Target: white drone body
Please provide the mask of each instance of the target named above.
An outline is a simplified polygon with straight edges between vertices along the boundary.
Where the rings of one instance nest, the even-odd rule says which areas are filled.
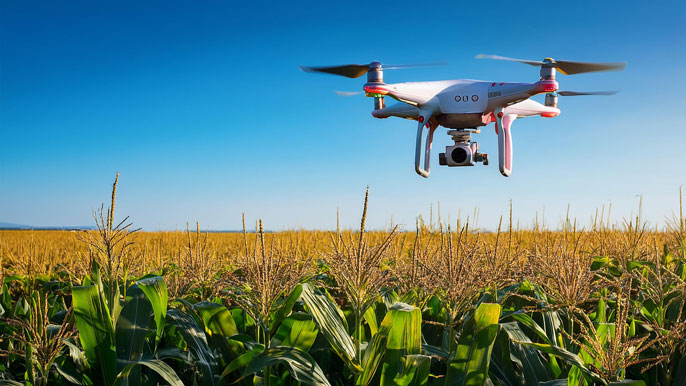
[[[427,82],[413,82],[389,84],[383,81],[383,70],[380,63],[374,61],[368,65],[354,65],[323,67],[301,67],[304,71],[330,73],[355,78],[367,73],[369,81],[362,87],[367,96],[375,99],[372,115],[377,118],[399,117],[418,121],[415,154],[415,171],[425,179],[430,173],[430,157],[434,131],[440,126],[450,129],[448,133],[454,141],[454,145],[446,147],[446,152],[439,155],[439,164],[450,166],[473,166],[479,162],[488,165],[488,155],[479,153],[478,143],[471,141],[471,133],[480,134],[480,128],[494,122],[498,136],[499,170],[503,176],[510,176],[513,164],[513,155],[511,126],[515,119],[532,116],[554,117],[560,114],[557,104],[557,96],[592,95],[609,95],[613,92],[589,92],[585,93],[566,91],[558,92],[558,84],[555,78],[556,69],[565,74],[622,69],[625,63],[590,63],[558,61],[548,58],[541,62],[480,55],[486,58],[512,60],[541,67],[540,79],[534,83],[491,82],[465,79]],[[530,99],[533,95],[546,93],[545,105]],[[391,106],[385,107],[384,97],[391,97],[399,102]],[[427,131],[424,149],[424,161],[422,166],[422,138],[425,127]],[[405,66],[386,66],[392,69]]]

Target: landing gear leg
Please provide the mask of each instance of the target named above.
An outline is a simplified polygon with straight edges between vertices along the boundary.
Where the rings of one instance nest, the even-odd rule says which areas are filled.
[[[437,122],[431,122],[432,111],[421,108],[419,115],[415,154],[415,169],[416,173],[425,178],[428,178],[430,174],[430,156],[434,132],[438,126]],[[427,135],[424,153],[424,168],[421,167],[422,137],[425,125],[429,128]]]

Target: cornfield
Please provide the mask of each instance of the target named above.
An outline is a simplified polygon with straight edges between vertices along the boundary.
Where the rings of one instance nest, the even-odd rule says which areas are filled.
[[[495,232],[474,231],[466,218],[451,224],[418,222],[415,230],[368,231],[366,227],[367,199],[365,195],[359,230],[264,232],[261,221],[237,233],[206,233],[196,224],[182,232],[142,232],[134,229],[127,218],[115,222],[116,179],[110,205],[94,214],[97,231],[0,231],[0,384],[59,385],[423,385],[686,385],[686,221],[681,208],[666,230],[649,229],[639,216],[614,225],[600,217],[587,229],[579,229],[570,221],[561,229],[514,230],[510,221]]]

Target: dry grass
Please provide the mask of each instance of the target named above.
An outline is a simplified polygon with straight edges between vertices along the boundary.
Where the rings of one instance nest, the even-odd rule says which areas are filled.
[[[540,283],[548,297],[559,306],[568,307],[576,307],[586,302],[597,289],[597,282],[595,278],[595,273],[590,269],[593,261],[593,254],[583,252],[585,238],[583,234],[574,232],[566,238],[556,239],[553,234],[548,234],[540,245],[536,244],[531,255],[534,274],[531,281]]]
[[[83,274],[88,273],[89,245],[82,243],[73,231],[0,230],[0,258],[4,275],[47,275],[59,273],[68,274],[77,283]],[[198,244],[205,251],[203,259],[210,259],[209,264],[219,268],[233,265],[245,253],[242,233],[203,233],[190,231],[191,245],[189,249],[189,231],[136,232],[135,243],[128,246],[128,255],[136,258],[136,264],[128,264],[129,274],[134,277],[175,265],[180,266],[192,261],[188,266],[189,271],[198,261]],[[544,251],[549,245],[551,252],[563,236],[560,232],[520,230],[512,233],[512,250],[508,251],[507,233],[478,234],[468,231],[469,240],[478,237],[481,244],[478,254],[488,257],[484,262],[495,259],[507,268],[507,275],[516,280],[533,273],[536,260],[548,256]],[[440,249],[440,232],[401,232],[397,231],[388,249],[386,258],[416,266],[414,280],[418,280],[418,269],[424,269],[423,260],[434,260]],[[299,257],[312,259],[332,252],[332,241],[329,232],[304,230],[269,233],[268,237],[278,240],[290,240],[299,247]],[[641,258],[647,260],[654,259],[654,243],[676,245],[677,236],[673,233],[652,231],[645,234],[639,242],[638,249],[642,250]],[[584,255],[600,256],[597,240],[600,236],[598,232],[586,231],[577,253]],[[603,239],[619,244],[629,237],[619,230],[603,231]],[[390,233],[382,231],[365,232],[366,243],[376,244],[387,238]],[[340,231],[340,238],[345,240],[347,247],[354,249],[359,232]],[[450,231],[454,250],[462,241],[458,232]],[[574,246],[568,242],[557,246],[565,253],[569,253]],[[446,253],[449,235],[446,229],[443,238],[443,248]],[[615,252],[606,256],[621,255],[621,250],[618,246]],[[342,253],[345,249],[342,240],[338,247]],[[415,263],[411,261],[416,241]]]

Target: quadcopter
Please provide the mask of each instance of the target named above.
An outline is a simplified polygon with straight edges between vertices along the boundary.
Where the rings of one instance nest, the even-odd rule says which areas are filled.
[[[439,164],[452,167],[475,166],[478,162],[488,166],[488,155],[479,151],[478,143],[472,141],[471,135],[480,133],[480,128],[494,122],[498,140],[499,168],[501,174],[506,177],[512,174],[513,160],[511,126],[515,119],[533,116],[552,118],[559,115],[558,96],[609,95],[616,93],[611,91],[584,92],[558,91],[557,72],[568,75],[602,71],[622,70],[627,63],[597,63],[565,61],[546,58],[542,61],[516,59],[501,56],[480,54],[476,58],[481,58],[512,61],[540,67],[540,79],[534,83],[493,82],[465,79],[423,82],[385,83],[383,79],[383,70],[416,67],[420,65],[402,65],[384,66],[376,61],[362,65],[355,64],[319,67],[300,67],[302,71],[327,73],[356,79],[367,73],[367,81],[361,92],[338,92],[342,95],[361,94],[374,99],[374,109],[371,114],[376,118],[400,117],[417,121],[418,125],[415,150],[415,170],[420,176],[428,178],[430,173],[430,158],[434,132],[440,126],[448,129],[447,134],[455,141],[453,145],[446,146],[445,152],[439,154]],[[529,99],[536,94],[545,94],[545,104]],[[427,132],[424,149],[424,160],[422,168],[422,139],[425,128]],[[386,107],[384,97],[392,98],[399,102]]]

